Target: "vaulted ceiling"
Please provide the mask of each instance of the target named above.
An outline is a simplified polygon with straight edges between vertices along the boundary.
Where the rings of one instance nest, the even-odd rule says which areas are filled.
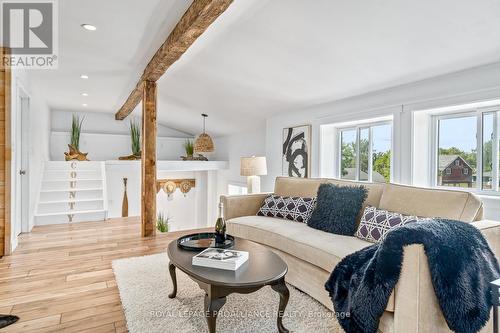
[[[451,0],[390,0],[386,1],[294,0],[235,0],[230,7],[158,81],[159,121],[168,126],[192,133],[200,132],[201,112],[209,114],[208,128],[216,135],[225,135],[262,125],[266,117],[276,113],[305,108],[309,106],[420,80],[481,65],[500,61],[500,2],[496,0],[461,1]],[[73,111],[82,110],[116,113],[134,86],[148,61],[190,4],[184,0],[85,0],[60,0],[60,70],[36,72],[35,77],[43,88],[51,108]],[[92,23],[99,28],[94,32],[83,31],[81,23]],[[78,77],[85,72],[90,80],[82,80]],[[81,97],[82,91],[89,92],[89,97]]]

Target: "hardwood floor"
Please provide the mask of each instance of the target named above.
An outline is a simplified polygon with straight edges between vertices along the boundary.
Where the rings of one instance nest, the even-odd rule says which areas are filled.
[[[0,331],[2,332],[127,332],[126,325],[118,291],[111,266],[112,261],[119,258],[142,256],[166,251],[169,242],[190,231],[159,234],[151,238],[140,238],[141,228],[139,218],[110,219],[104,222],[91,222],[35,227],[32,233],[21,235],[18,247],[11,256],[0,259],[0,314],[15,314],[21,318],[19,322]]]

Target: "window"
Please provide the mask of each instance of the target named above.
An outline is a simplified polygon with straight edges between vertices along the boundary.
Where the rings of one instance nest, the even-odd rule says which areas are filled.
[[[389,122],[370,124],[353,128],[339,129],[339,135],[340,147],[339,151],[340,171],[340,178],[352,180],[380,182],[389,182],[391,179],[392,124]]]
[[[356,130],[346,130],[341,132],[341,171],[340,178],[345,179],[356,180],[356,173],[357,145]]]
[[[499,133],[500,107],[486,108],[451,114],[434,116],[435,122],[435,151],[436,161],[434,165],[435,179],[435,185],[468,188],[480,191],[486,191],[490,192],[499,190]]]
[[[240,184],[232,183],[234,184],[228,184],[228,195],[243,195],[247,194],[247,186]]]
[[[464,177],[463,172],[453,172],[453,169],[460,169],[461,165],[461,161],[464,161],[463,168],[467,164],[473,171],[474,175],[476,171],[477,151],[477,141],[476,137],[477,129],[477,120],[475,115],[452,115],[438,118],[438,148],[437,185],[442,186],[467,187],[471,188],[476,186],[474,177]],[[445,173],[442,172],[446,169]]]

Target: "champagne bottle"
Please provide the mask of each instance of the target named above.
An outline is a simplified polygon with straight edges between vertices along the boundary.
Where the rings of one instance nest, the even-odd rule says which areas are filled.
[[[127,185],[127,178],[123,178],[124,188],[124,192],[122,204],[122,217],[128,217],[128,204]]]
[[[219,203],[219,213],[218,218],[215,225],[215,243],[218,244],[224,244],[226,239],[226,223],[223,214],[223,202]]]

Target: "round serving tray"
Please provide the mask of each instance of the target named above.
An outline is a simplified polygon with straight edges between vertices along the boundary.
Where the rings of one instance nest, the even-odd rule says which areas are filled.
[[[190,251],[200,251],[209,248],[222,248],[224,249],[232,247],[234,244],[234,237],[226,234],[226,239],[225,243],[221,244],[215,244],[215,233],[197,233],[184,236],[178,239],[177,242],[178,247]]]

